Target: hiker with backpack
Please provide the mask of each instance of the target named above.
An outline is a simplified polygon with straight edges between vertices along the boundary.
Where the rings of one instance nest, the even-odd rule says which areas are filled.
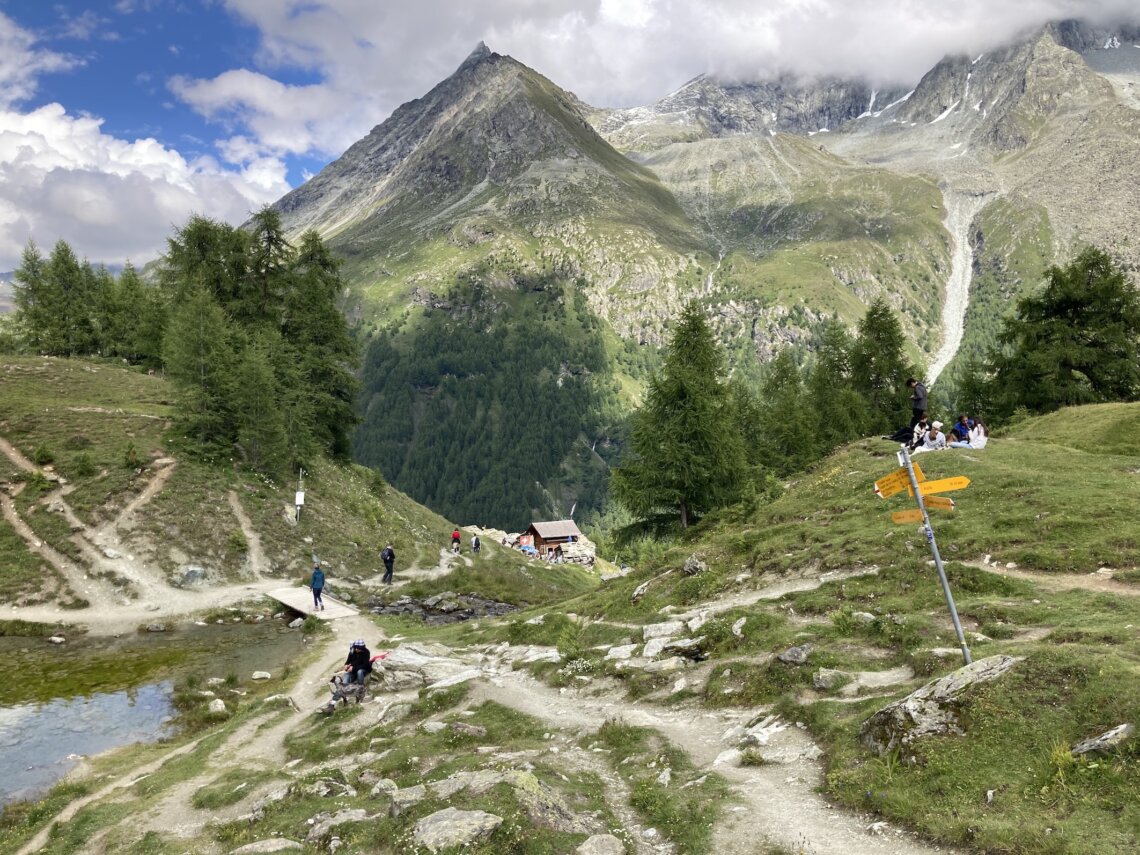
[[[471,544],[472,551],[475,555],[479,554],[481,544],[477,533],[472,535]]]
[[[385,573],[383,577],[383,583],[391,586],[393,578],[393,570],[395,558],[395,553],[391,542],[388,542],[386,546],[382,551],[380,556],[385,566]]]
[[[453,530],[451,537],[451,551],[455,554],[459,554],[460,551],[461,537],[459,530],[457,528]]]

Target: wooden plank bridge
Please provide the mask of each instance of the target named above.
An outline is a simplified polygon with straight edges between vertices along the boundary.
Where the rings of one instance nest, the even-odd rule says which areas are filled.
[[[344,603],[338,601],[327,593],[322,593],[322,598],[325,608],[319,611],[314,610],[313,598],[311,590],[308,586],[291,586],[277,589],[267,592],[267,596],[281,603],[290,609],[306,616],[313,615],[322,620],[329,621],[358,614],[358,610]]]

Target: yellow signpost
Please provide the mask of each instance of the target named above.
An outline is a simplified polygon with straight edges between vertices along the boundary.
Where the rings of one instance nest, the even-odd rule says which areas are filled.
[[[946,497],[933,495],[928,497],[924,497],[924,503],[927,509],[933,509],[953,511],[955,507],[955,503],[953,499]]]
[[[892,512],[891,517],[892,521],[897,524],[905,524],[919,522],[923,521],[923,512],[918,508]]]
[[[926,481],[919,483],[919,492],[924,496],[937,493],[948,492],[964,489],[970,484],[969,478],[962,476],[957,476],[931,481]],[[909,490],[910,495],[914,495],[914,490],[912,486]]]
[[[910,495],[915,497],[917,507],[893,512],[890,517],[895,524],[907,524],[921,522],[931,551],[964,660],[968,666],[972,661],[959,618],[928,514],[928,509],[954,511],[955,504],[952,499],[935,494],[960,490],[969,486],[970,480],[964,475],[928,481],[917,463],[911,460],[907,446],[903,445],[898,454],[899,469],[875,481],[874,490],[881,499],[886,499],[907,489]]]

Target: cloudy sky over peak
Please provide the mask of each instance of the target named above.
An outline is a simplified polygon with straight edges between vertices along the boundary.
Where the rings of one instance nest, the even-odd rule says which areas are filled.
[[[881,83],[913,83],[945,54],[981,51],[1022,35],[1048,21],[1077,16],[1104,24],[1140,19],[1136,0],[639,0],[104,0],[86,3],[44,0],[0,0],[0,271],[13,269],[29,237],[46,249],[60,237],[96,262],[147,261],[161,250],[170,231],[194,211],[235,223],[319,170],[403,102],[421,95],[452,71],[482,39],[496,52],[511,54],[596,106],[629,106],[652,102],[702,71],[749,79],[782,72],[866,77]]]

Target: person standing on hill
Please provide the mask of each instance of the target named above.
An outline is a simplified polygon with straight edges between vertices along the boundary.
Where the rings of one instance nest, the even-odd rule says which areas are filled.
[[[918,379],[911,377],[906,382],[907,387],[913,391],[910,397],[912,405],[912,420],[910,426],[912,430],[922,417],[927,409],[927,390],[924,384]]]
[[[471,541],[471,546],[473,554],[478,554],[480,551],[481,543],[478,534],[473,534]]]
[[[385,573],[383,579],[383,583],[391,586],[393,578],[393,570],[395,558],[395,553],[391,542],[388,542],[386,546],[382,551],[380,556],[385,566]]]
[[[311,576],[310,585],[314,601],[314,610],[324,610],[322,598],[322,594],[325,583],[325,576],[318,562],[314,567]]]

